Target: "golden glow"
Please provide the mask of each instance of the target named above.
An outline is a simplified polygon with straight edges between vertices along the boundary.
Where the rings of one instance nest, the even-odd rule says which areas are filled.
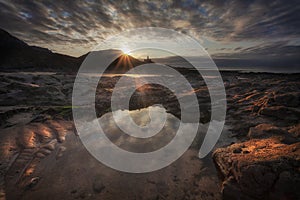
[[[25,176],[29,176],[33,174],[32,173],[35,171],[35,167],[37,167],[33,164],[29,166],[26,170],[24,174]]]
[[[121,48],[121,52],[122,51],[124,55],[129,55],[130,53],[130,49],[126,47],[122,47],[124,48]]]

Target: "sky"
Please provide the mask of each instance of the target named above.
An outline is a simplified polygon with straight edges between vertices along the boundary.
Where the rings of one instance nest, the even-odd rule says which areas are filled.
[[[159,27],[171,29],[188,35],[198,40],[213,58],[220,60],[240,60],[241,66],[249,60],[253,61],[253,65],[258,63],[262,65],[273,64],[288,65],[298,69],[300,54],[300,3],[296,0],[285,1],[281,0],[250,0],[231,1],[227,0],[221,1],[197,1],[193,0],[177,1],[148,1],[144,0],[130,1],[118,1],[108,0],[98,1],[94,0],[38,1],[15,0],[7,1],[0,0],[0,27],[29,44],[47,48],[55,52],[75,56],[80,56],[92,50],[102,41],[125,30],[143,27]]]

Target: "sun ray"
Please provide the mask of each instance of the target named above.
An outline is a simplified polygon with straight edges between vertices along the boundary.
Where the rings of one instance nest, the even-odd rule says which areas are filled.
[[[127,47],[122,47],[121,50],[122,51],[124,55],[129,55],[129,54],[131,50]]]

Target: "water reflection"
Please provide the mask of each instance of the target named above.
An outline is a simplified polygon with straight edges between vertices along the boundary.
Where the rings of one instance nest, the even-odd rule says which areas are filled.
[[[143,138],[133,137],[128,134],[123,132],[119,127],[120,126],[130,129],[131,128],[125,120],[127,111],[123,110],[123,111],[119,110],[115,112],[115,120],[112,113],[108,113],[102,116],[99,120],[99,122],[104,132],[111,141],[116,145],[126,150],[133,152],[138,152],[140,153],[153,151],[163,147],[171,141],[175,135],[177,131],[180,124],[180,120],[171,114],[167,113],[165,109],[160,107],[155,106],[151,106],[144,109],[129,111],[129,115],[130,115],[132,119],[137,125],[143,127],[150,123],[149,110],[150,109],[160,110],[157,113],[161,112],[161,115],[156,115],[154,119],[153,117],[151,123],[154,126],[160,126],[164,119],[163,115],[166,114],[166,121],[164,125],[160,131],[152,137],[148,138]]]

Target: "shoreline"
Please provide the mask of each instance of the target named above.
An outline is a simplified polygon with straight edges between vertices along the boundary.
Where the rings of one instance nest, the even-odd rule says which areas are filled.
[[[1,139],[2,143],[1,154],[1,181],[1,190],[7,192],[7,196],[22,194],[24,200],[42,196],[46,197],[54,192],[57,198],[71,199],[82,196],[86,198],[117,198],[119,194],[117,188],[111,188],[111,185],[127,185],[121,193],[130,199],[137,194],[125,191],[135,185],[138,177],[139,185],[148,186],[153,189],[157,184],[161,187],[159,195],[171,197],[175,194],[183,198],[186,196],[198,198],[204,197],[208,199],[237,198],[239,194],[243,194],[245,198],[254,195],[246,188],[266,188],[262,193],[258,191],[259,195],[267,195],[273,190],[272,185],[280,185],[283,180],[289,180],[293,185],[297,184],[297,170],[291,164],[297,160],[299,139],[299,102],[300,90],[299,74],[294,74],[290,76],[266,73],[262,74],[249,73],[243,74],[243,79],[233,78],[239,73],[225,72],[223,80],[230,79],[230,85],[225,85],[228,106],[225,126],[229,129],[225,137],[219,141],[228,140],[226,144],[219,146],[205,158],[203,162],[210,160],[209,165],[205,167],[193,147],[190,151],[175,164],[157,173],[157,178],[153,178],[149,175],[132,177],[107,168],[103,166],[98,169],[98,161],[91,157],[83,147],[72,124],[72,111],[71,102],[73,82],[76,75],[23,73],[13,74],[0,74],[0,80],[3,87],[0,92],[1,118],[3,122],[1,126]],[[145,87],[147,101],[139,101],[141,93],[137,93],[132,100],[131,109],[136,111],[161,102],[169,113],[180,119],[180,111],[173,95],[162,87]],[[102,117],[109,112],[111,90],[119,77],[104,77],[98,90],[96,107],[98,117]],[[191,76],[186,74],[192,83],[201,106],[203,124],[209,122],[208,95],[204,82],[196,75]],[[252,179],[244,171],[255,177],[260,175],[265,169],[270,175],[271,186],[265,187],[264,182],[260,184],[252,183]],[[144,194],[142,198],[146,199],[154,196],[159,193],[154,191],[150,194],[143,190],[143,186],[136,190]],[[266,162],[272,163],[290,174],[279,171],[268,171],[269,167]],[[54,183],[60,177],[64,188],[57,188]],[[221,176],[211,174],[217,168]],[[46,183],[53,183],[53,189],[48,189]],[[84,180],[78,187],[73,186],[74,181],[79,183]],[[273,161],[267,160],[267,155],[272,155]],[[231,158],[234,162],[230,164],[226,157]],[[256,167],[258,171],[252,171],[251,165]],[[285,187],[279,187],[279,191],[286,191]],[[281,147],[276,151],[271,152],[276,146]],[[102,169],[113,177],[103,174]],[[288,157],[289,162],[280,162]],[[74,175],[78,176],[78,180],[72,179]],[[162,184],[162,178],[169,186]],[[83,164],[89,163],[90,169]],[[29,164],[27,159],[34,159]],[[244,189],[243,184],[250,184]],[[258,153],[263,156],[257,158]],[[293,190],[292,185],[288,191]],[[16,180],[21,180],[16,185]],[[95,183],[99,187],[94,188]],[[284,194],[278,193],[278,197]],[[164,174],[168,174],[164,179]],[[264,143],[269,145],[260,145]]]

